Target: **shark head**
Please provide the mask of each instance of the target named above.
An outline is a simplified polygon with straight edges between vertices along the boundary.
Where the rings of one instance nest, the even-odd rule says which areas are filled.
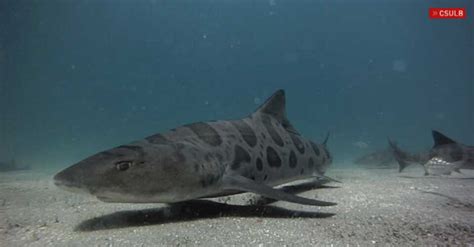
[[[200,161],[199,157],[190,164],[190,160],[185,154],[190,147],[180,143],[173,143],[162,145],[151,145],[148,141],[143,140],[104,151],[91,156],[61,171],[54,176],[54,181],[57,186],[63,189],[75,192],[84,192],[96,196],[99,200],[107,202],[130,202],[134,203],[147,202],[172,202],[186,200],[186,196],[202,182],[197,180],[192,167],[198,162],[211,162],[210,158]]]

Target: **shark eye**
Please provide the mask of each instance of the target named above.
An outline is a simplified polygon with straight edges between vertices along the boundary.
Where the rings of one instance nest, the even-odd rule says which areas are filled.
[[[129,169],[129,168],[132,164],[132,162],[130,161],[121,161],[115,164],[117,170],[121,171],[125,171],[125,170]]]

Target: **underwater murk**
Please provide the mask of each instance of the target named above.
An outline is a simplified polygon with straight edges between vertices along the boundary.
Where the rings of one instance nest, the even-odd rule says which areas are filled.
[[[160,0],[116,1],[4,0],[0,5],[0,246],[447,246],[474,246],[474,240],[474,29],[472,1],[338,0],[238,0],[168,1]]]

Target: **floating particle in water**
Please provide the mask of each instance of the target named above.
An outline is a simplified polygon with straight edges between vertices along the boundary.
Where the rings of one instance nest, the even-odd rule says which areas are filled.
[[[271,6],[275,6],[276,4],[276,0],[269,0],[269,5]]]
[[[363,149],[365,149],[369,147],[369,144],[367,142],[361,141],[357,141],[353,143],[353,146]]]
[[[394,71],[401,72],[405,72],[407,66],[405,61],[401,59],[396,59],[398,60],[394,60],[392,64],[392,68]]]
[[[440,120],[446,119],[445,118],[445,113],[441,112],[439,112],[435,114],[435,117]]]
[[[299,55],[295,52],[288,52],[286,53],[285,53],[283,57],[285,62],[290,63],[297,63],[299,60]]]
[[[255,97],[254,99],[254,103],[258,105],[261,103],[261,99],[259,97]]]
[[[203,34],[202,37],[204,39],[208,38],[207,37],[207,34]]]
[[[204,103],[205,105],[209,105],[209,101],[205,101]]]

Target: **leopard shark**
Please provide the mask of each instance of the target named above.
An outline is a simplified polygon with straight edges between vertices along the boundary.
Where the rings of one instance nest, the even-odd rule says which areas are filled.
[[[332,157],[327,148],[328,135],[323,143],[318,144],[305,138],[295,129],[286,116],[286,103],[284,90],[278,90],[253,113],[242,119],[199,122],[185,125],[95,154],[61,171],[54,176],[54,183],[60,188],[75,192],[85,192],[104,202],[131,203],[174,203],[203,198],[209,198],[251,192],[261,195],[267,198],[300,204],[318,206],[332,206],[336,203],[301,197],[273,187],[298,180],[327,178],[324,174],[332,162]]]
[[[429,151],[412,154],[402,150],[392,141],[389,138],[389,144],[391,147],[395,158],[399,164],[399,172],[400,172],[409,165],[413,163],[417,163],[423,166],[426,175],[450,175],[453,171],[458,172],[462,169],[474,169],[474,147],[457,142],[436,130],[432,130],[432,134],[434,141],[434,146]]]

